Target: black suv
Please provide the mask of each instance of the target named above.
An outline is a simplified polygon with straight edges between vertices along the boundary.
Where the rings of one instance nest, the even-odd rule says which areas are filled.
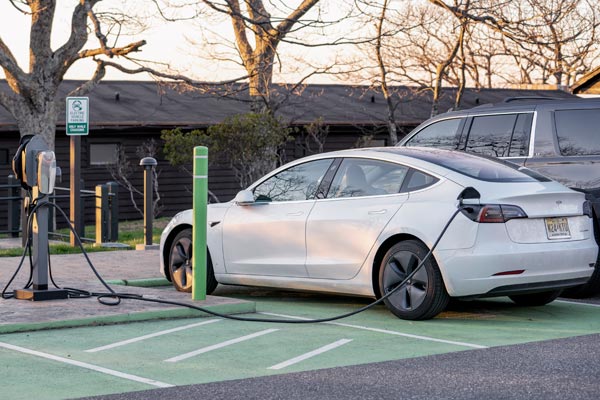
[[[575,190],[584,192],[593,205],[595,240],[600,243],[599,219],[600,215],[600,98],[588,99],[510,98],[499,104],[487,104],[466,110],[449,112],[427,120],[406,136],[398,145],[436,147],[461,150],[500,158],[535,170]],[[586,297],[600,292],[600,262],[597,262],[594,273],[587,284],[566,291],[567,295],[574,297]]]

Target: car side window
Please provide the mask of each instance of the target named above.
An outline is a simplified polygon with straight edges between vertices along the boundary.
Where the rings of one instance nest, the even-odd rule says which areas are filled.
[[[254,188],[254,197],[257,202],[310,200],[314,199],[318,188],[329,167],[332,163],[334,159],[321,159],[300,164],[289,168],[269,178]]]
[[[457,132],[461,122],[461,118],[453,118],[439,121],[431,124],[422,129],[414,136],[404,144],[407,146],[411,146],[434,147],[446,149],[456,149],[458,143],[457,136]]]
[[[517,117],[515,114],[509,115],[503,115],[482,116],[474,117],[469,131],[465,151],[496,157],[502,157],[508,154],[510,139]]]
[[[531,116],[520,114],[503,114],[499,115],[493,115],[477,116],[473,118],[468,134],[465,151],[496,157],[523,156],[527,154],[528,140],[531,123]]]
[[[599,138],[600,130],[600,109],[583,109],[579,110],[557,110],[555,113],[555,121],[559,147],[560,151],[563,156],[583,155],[596,155],[600,154],[600,142]]]
[[[384,161],[355,158],[346,158],[342,162],[333,180],[326,198],[338,198],[382,195],[399,193],[402,184],[409,168],[402,165]]]
[[[408,192],[417,190],[425,188],[432,185],[438,181],[439,179],[420,171],[412,169],[408,174],[408,176],[401,189],[401,192]]]

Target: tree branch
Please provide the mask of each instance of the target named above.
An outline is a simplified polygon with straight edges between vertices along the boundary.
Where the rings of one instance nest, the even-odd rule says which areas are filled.
[[[279,37],[283,37],[291,30],[292,26],[310,10],[319,0],[303,0],[303,2],[293,11],[289,14],[287,18],[280,22],[276,29],[278,30]]]
[[[81,0],[74,9],[71,24],[71,34],[67,42],[54,53],[55,64],[54,68],[54,74],[58,74],[62,78],[68,69],[75,61],[79,59],[78,53],[83,47],[87,41],[88,37],[87,28],[87,21],[88,13],[99,0]]]
[[[91,49],[80,51],[74,59],[73,61],[80,59],[102,55],[106,55],[110,57],[119,56],[125,56],[131,53],[140,51],[140,48],[146,44],[146,40],[142,40],[137,42],[131,43],[125,46],[116,48],[109,48],[103,47],[95,49]]]
[[[100,60],[96,60],[97,64],[97,67],[91,79],[81,85],[69,93],[68,96],[82,96],[92,91],[100,82],[104,78],[106,70],[104,62]]]
[[[244,63],[252,57],[253,51],[252,47],[250,44],[245,30],[246,28],[241,12],[238,0],[227,0],[227,3],[230,8],[232,12],[228,14],[230,14],[232,21],[232,23],[238,49],[242,55],[242,59]]]
[[[170,74],[158,71],[144,66],[134,69],[127,68],[117,63],[104,60],[96,60],[97,62],[102,63],[104,67],[108,66],[128,74],[148,73],[158,78],[168,79],[176,81],[183,82],[192,86],[202,87],[203,86],[220,86],[234,83],[249,77],[248,75],[242,76],[241,77],[229,80],[217,82],[209,82],[194,80],[186,76],[177,74]]]

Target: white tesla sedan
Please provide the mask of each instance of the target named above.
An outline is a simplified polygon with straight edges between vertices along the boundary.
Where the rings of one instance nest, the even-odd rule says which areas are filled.
[[[379,298],[396,289],[384,302],[391,311],[402,319],[429,319],[442,312],[451,297],[464,298],[508,296],[519,305],[543,305],[554,300],[563,288],[585,283],[592,273],[598,250],[593,234],[591,206],[582,193],[571,190],[532,171],[503,162],[461,152],[427,148],[386,147],[332,152],[299,159],[277,169],[238,194],[231,202],[208,205],[207,232],[208,259],[207,272],[207,292],[212,292],[218,283],[327,292]],[[177,214],[161,234],[161,270],[179,291],[191,291],[192,209]],[[401,288],[395,289],[426,256],[457,208],[461,209],[420,269]]]

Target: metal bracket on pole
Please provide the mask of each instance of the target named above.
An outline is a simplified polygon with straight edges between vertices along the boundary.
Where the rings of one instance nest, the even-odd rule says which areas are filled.
[[[208,176],[208,149],[202,146],[194,147],[193,176],[193,220],[192,241],[193,245],[192,268],[192,300],[206,300],[207,263],[207,247],[206,243],[207,225]]]

